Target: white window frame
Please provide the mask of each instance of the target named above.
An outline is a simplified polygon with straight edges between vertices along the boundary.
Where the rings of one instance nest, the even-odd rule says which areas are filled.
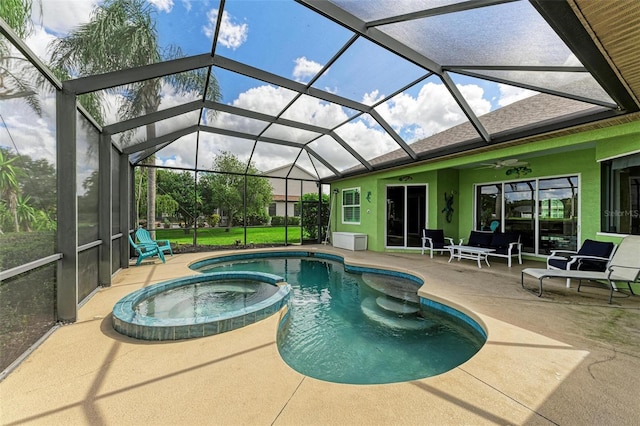
[[[346,188],[342,190],[342,210],[341,208],[342,216],[342,224],[351,225],[359,225],[361,218],[361,187],[354,187],[352,188]],[[347,208],[351,208],[356,209],[357,207],[358,215],[358,222],[352,221],[345,221],[345,212]],[[358,194],[357,198],[358,204],[345,204],[345,193],[349,192],[354,190],[356,194]]]

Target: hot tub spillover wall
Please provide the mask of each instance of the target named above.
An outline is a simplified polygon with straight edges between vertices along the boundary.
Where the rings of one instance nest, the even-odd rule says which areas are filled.
[[[261,320],[270,316],[282,309],[289,301],[291,287],[285,283],[283,278],[272,274],[246,271],[248,272],[215,272],[167,281],[138,290],[124,297],[114,306],[112,320],[114,329],[120,333],[135,338],[145,340],[176,340],[214,335],[239,328]],[[157,294],[183,286],[211,281],[223,281],[225,280],[245,280],[261,282],[279,286],[278,291],[267,299],[250,306],[241,309],[214,315],[191,319],[160,319],[137,314],[135,308],[139,303]]]

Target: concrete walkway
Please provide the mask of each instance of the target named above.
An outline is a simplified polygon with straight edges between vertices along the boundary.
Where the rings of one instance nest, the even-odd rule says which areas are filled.
[[[607,304],[607,290],[600,288],[566,289],[562,280],[548,281],[542,299],[520,288],[520,270],[526,266],[539,266],[534,262],[507,268],[504,259],[491,259],[491,267],[479,269],[474,261],[447,262],[448,257],[393,253],[353,252],[321,246],[307,246],[303,249],[334,252],[345,257],[346,262],[409,271],[425,278],[420,294],[451,304],[479,319],[488,331],[488,341],[475,357],[459,367],[439,376],[403,383],[383,385],[343,385],[314,380],[295,371],[282,361],[277,351],[276,336],[279,314],[241,329],[211,337],[173,342],[145,342],[122,336],[112,329],[110,311],[120,298],[137,289],[166,279],[194,274],[187,266],[194,261],[224,252],[174,255],[164,264],[148,261],[117,273],[112,287],[102,289],[80,309],[78,322],[60,327],[0,384],[0,423],[4,425],[32,424],[53,425],[460,425],[502,424],[637,425],[640,414],[640,296],[630,297],[616,293],[612,306]],[[530,279],[526,283],[533,288],[537,281]]]

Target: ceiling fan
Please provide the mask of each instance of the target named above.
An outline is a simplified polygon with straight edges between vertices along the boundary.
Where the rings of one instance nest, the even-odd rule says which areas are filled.
[[[507,159],[503,160],[498,160],[492,163],[482,163],[482,166],[478,168],[491,168],[498,169],[504,167],[508,167],[523,166],[528,165],[528,162],[522,161],[517,160],[519,159]]]

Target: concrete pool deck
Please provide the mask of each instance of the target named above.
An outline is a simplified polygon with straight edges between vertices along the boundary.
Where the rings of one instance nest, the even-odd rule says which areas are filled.
[[[57,425],[301,425],[501,424],[632,425],[640,419],[640,297],[615,294],[612,306],[607,304],[608,290],[601,288],[566,289],[562,280],[548,280],[541,299],[520,287],[520,272],[524,267],[540,265],[531,261],[508,268],[504,259],[490,259],[491,267],[479,269],[473,261],[447,262],[448,257],[403,253],[354,252],[318,245],[301,248],[339,254],[349,263],[409,271],[426,279],[420,293],[472,311],[488,328],[488,341],[475,357],[454,370],[434,377],[403,383],[380,385],[346,385],[323,382],[297,373],[280,359],[275,341],[279,314],[246,327],[215,336],[174,342],[147,342],[122,336],[112,329],[110,314],[115,303],[127,293],[160,281],[194,274],[187,266],[199,259],[233,252],[176,254],[164,264],[148,260],[140,266],[119,271],[110,287],[101,289],[80,309],[77,323],[61,326],[0,384],[0,423],[4,425],[32,424]],[[537,281],[528,278],[526,285],[536,289]],[[274,250],[302,249],[291,247]]]

